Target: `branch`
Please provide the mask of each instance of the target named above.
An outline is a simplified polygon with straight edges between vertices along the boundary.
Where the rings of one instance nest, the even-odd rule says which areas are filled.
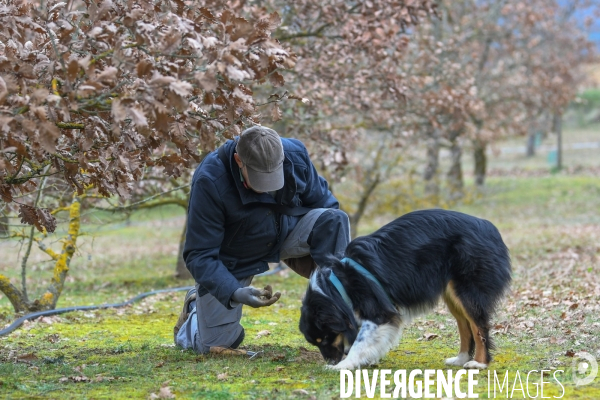
[[[59,207],[54,209],[49,213],[52,215],[54,215],[62,211],[69,211],[70,209],[70,207]]]
[[[185,209],[187,209],[188,203],[187,199],[182,199],[173,198],[169,199],[166,199],[153,202],[150,202],[139,205],[141,206],[134,208],[137,209],[145,209],[154,208],[167,205],[178,205],[184,208]]]
[[[94,64],[99,60],[103,58],[113,54],[115,50],[114,49],[110,49],[93,57],[91,61],[90,60],[90,64]],[[141,48],[137,43],[133,43],[123,46],[123,49],[127,49],[131,48],[140,47],[140,49],[140,50],[145,51],[145,50]]]
[[[25,303],[22,293],[10,282],[9,278],[1,274],[0,275],[0,290],[9,300],[13,306],[15,312],[20,312],[26,310]]]
[[[79,163],[79,161],[74,159],[70,159],[58,153],[53,153],[55,154],[51,155],[59,159],[60,159],[65,162],[71,163],[75,163],[75,164]]]
[[[387,145],[384,140],[382,141],[377,151],[377,153],[373,161],[373,165],[366,171],[370,174],[374,172],[374,178],[372,175],[367,177],[365,188],[361,194],[356,211],[353,216],[354,224],[357,224],[364,214],[369,200],[374,191],[381,182],[381,175],[379,171],[380,167],[380,163],[383,156],[383,152]]]
[[[32,244],[34,240],[34,226],[31,226],[27,248],[23,257],[21,264],[21,276],[22,296],[27,303],[28,299],[26,285],[26,273],[27,263],[31,250]]]
[[[17,178],[16,174],[11,176],[7,176],[4,180],[5,183],[11,185],[16,185],[24,183],[36,177],[53,175],[54,174],[44,175],[38,175],[44,167],[50,165],[51,161],[46,160],[36,169],[35,165],[29,164],[32,166],[32,170],[27,174]]]
[[[38,247],[44,252],[50,256],[53,260],[57,261],[59,257],[59,254],[55,252],[50,248],[46,247],[46,245],[39,239],[35,239],[38,244]]]
[[[31,250],[32,245],[34,240],[34,226],[31,226],[31,230],[29,236],[29,240],[26,251],[23,257],[21,265],[22,292],[22,296],[25,302],[29,302],[27,292],[26,281],[27,263]],[[38,205],[47,180],[45,176],[42,181],[34,202],[32,207],[37,208]],[[46,174],[50,166],[50,165],[45,167],[43,173]]]
[[[275,38],[280,41],[286,41],[298,38],[307,37],[322,37],[322,32],[328,27],[332,25],[331,21],[330,23],[325,24],[321,26],[316,30],[315,31],[301,32],[296,34],[285,36]]]
[[[105,211],[109,211],[113,212],[120,211],[143,208],[148,208],[155,207],[152,205],[140,207],[138,206],[147,203],[151,200],[164,195],[190,186],[190,184],[185,184],[161,193],[156,194],[140,201],[131,204],[126,206],[115,206],[111,208],[107,208],[95,206],[91,206],[96,209]],[[183,205],[177,199],[173,199],[172,202],[168,202],[172,200],[167,200],[166,204],[175,204],[182,205],[183,207],[187,207],[187,203]]]
[[[53,276],[47,289],[40,299],[35,301],[33,307],[41,309],[53,309],[56,305],[64,286],[64,282],[68,273],[71,259],[76,249],[76,241],[79,234],[80,227],[81,205],[78,198],[74,196],[73,202],[70,207],[70,218],[68,234],[67,238],[63,241],[63,247],[61,253],[56,259]]]
[[[57,122],[55,125],[60,128],[63,129],[84,129],[85,127],[86,126],[82,123],[66,122]]]

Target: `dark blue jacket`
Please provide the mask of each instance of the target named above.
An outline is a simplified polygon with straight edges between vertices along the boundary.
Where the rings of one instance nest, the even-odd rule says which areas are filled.
[[[326,180],[319,176],[304,145],[299,140],[282,138],[285,157],[284,164],[284,187],[276,192],[274,197],[267,193],[260,194],[245,188],[240,178],[240,169],[233,158],[236,142],[231,140],[223,144],[227,161],[224,166],[216,150],[207,156],[193,174],[188,211],[188,224],[183,255],[187,267],[198,284],[202,286],[199,295],[208,292],[229,309],[230,299],[234,291],[241,287],[237,280],[268,270],[268,262],[278,262],[281,245],[288,234],[295,226],[299,218],[275,213],[266,203],[315,208],[339,208],[339,203],[329,190]]]

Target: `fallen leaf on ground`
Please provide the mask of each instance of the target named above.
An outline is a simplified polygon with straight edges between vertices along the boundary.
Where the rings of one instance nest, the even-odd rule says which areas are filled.
[[[37,360],[39,358],[33,353],[28,353],[26,354],[17,356],[17,360],[26,362],[29,361]]]
[[[51,334],[47,336],[46,339],[47,340],[51,343],[55,343],[59,341],[60,339],[59,335],[57,334]]]
[[[158,394],[152,393],[150,394],[149,398],[154,400],[155,399],[166,399],[175,398],[175,396],[171,391],[169,386],[163,386],[165,387],[161,387]]]
[[[115,377],[109,376],[108,377],[100,375],[98,375],[93,379],[93,382],[95,382],[112,381],[116,379]]]
[[[64,383],[70,381],[78,383],[81,382],[89,382],[90,380],[91,379],[85,376],[71,376],[69,377],[61,377],[59,380],[60,383]]]
[[[47,324],[50,324],[63,322],[63,319],[57,316],[52,316],[50,317],[41,317],[39,320],[39,322]]]
[[[265,330],[258,332],[258,333],[256,337],[256,339],[258,339],[264,336],[267,336],[271,334],[271,332],[267,330]]]

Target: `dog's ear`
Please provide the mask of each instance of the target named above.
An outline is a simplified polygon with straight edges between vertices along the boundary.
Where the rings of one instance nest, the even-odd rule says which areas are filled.
[[[333,306],[328,307],[321,307],[315,314],[315,324],[318,329],[322,331],[325,330],[332,330],[336,332],[340,332],[346,329],[344,325],[343,321],[340,317],[340,312]]]
[[[319,330],[330,330],[339,333],[355,330],[356,326],[354,318],[352,318],[339,307],[335,304],[330,302],[327,304],[321,305],[316,313],[314,314],[315,318],[315,324]]]
[[[328,268],[318,268],[311,274],[308,287],[303,300],[303,308],[305,312],[301,313],[311,319],[315,327],[321,331],[334,331],[338,333],[352,332],[357,330],[357,325],[351,310],[344,304],[338,304],[337,301],[343,301],[340,296],[332,297],[330,284],[327,283],[327,276]]]

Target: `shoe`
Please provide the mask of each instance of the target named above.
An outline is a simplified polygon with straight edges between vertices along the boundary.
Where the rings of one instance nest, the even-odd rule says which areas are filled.
[[[177,333],[178,333],[181,327],[185,322],[187,320],[190,313],[189,307],[192,302],[196,300],[196,295],[197,293],[196,288],[191,288],[187,293],[185,297],[182,311],[174,327],[174,341],[176,342]]]

